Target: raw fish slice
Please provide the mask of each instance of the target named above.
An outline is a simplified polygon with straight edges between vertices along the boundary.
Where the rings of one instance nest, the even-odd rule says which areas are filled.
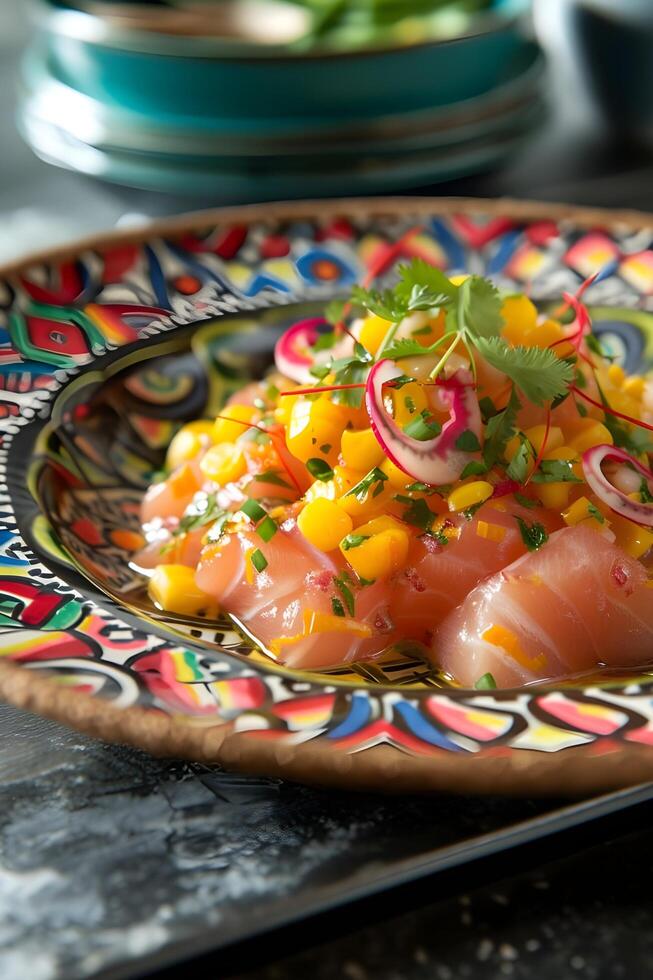
[[[630,557],[606,537],[589,528],[578,526],[557,531],[540,550],[527,554],[474,589],[436,632],[432,647],[434,659],[459,682],[470,687],[488,671],[500,687],[587,672],[602,665],[613,666],[644,665],[653,661],[653,596],[644,566]]]
[[[541,523],[549,533],[562,525],[559,516],[539,508],[530,509],[520,505],[511,496],[486,503],[470,521],[462,515],[451,515],[451,526],[459,531],[459,537],[451,539],[448,544],[438,544],[437,539],[430,537],[415,538],[407,568],[399,573],[392,589],[391,616],[404,635],[430,644],[434,629],[482,580],[503,568],[525,553],[526,549],[516,517],[521,517],[530,527],[534,522]],[[492,539],[492,534],[500,535],[502,530],[503,538],[499,541]],[[490,537],[485,537],[479,531],[489,533]]]

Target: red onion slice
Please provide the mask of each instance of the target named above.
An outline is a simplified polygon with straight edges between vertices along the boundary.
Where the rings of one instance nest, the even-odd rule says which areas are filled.
[[[427,441],[420,441],[405,435],[385,409],[383,398],[383,386],[403,374],[394,362],[384,359],[375,364],[370,371],[366,385],[365,400],[374,434],[389,459],[404,472],[415,480],[436,486],[456,481],[474,454],[458,449],[455,444],[460,435],[468,429],[482,442],[482,420],[471,373],[461,368],[449,378],[438,382],[441,399],[450,412],[450,418],[444,425],[439,435]]]
[[[344,334],[342,339],[337,341],[333,347],[313,355],[309,350],[317,341],[325,326],[330,328],[328,321],[321,316],[300,321],[286,330],[276,343],[274,353],[275,365],[281,374],[300,384],[307,383],[314,379],[310,372],[310,368],[321,363],[328,363],[331,357],[337,358],[350,352],[352,345],[351,338]]]
[[[644,526],[653,527],[653,505],[635,501],[612,484],[603,472],[601,466],[607,459],[631,465],[648,483],[653,483],[653,472],[623,450],[608,444],[601,444],[588,449],[582,456],[583,471],[587,482],[597,496],[616,513],[634,522]]]

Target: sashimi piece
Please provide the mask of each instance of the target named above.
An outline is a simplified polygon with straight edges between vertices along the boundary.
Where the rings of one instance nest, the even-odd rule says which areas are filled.
[[[157,518],[166,519],[173,517],[181,518],[194,496],[206,480],[199,468],[199,458],[182,464],[165,480],[151,485],[144,497],[141,506],[141,523],[146,524]]]
[[[344,562],[316,550],[300,534],[294,521],[288,519],[269,542],[263,543],[251,527],[227,535],[216,545],[209,545],[203,550],[195,581],[203,591],[216,598],[221,607],[244,623],[253,636],[273,653],[279,661],[291,667],[316,668],[374,656],[399,638],[388,617],[389,586],[382,582],[360,589],[351,588],[355,601],[354,617],[349,612],[334,579],[344,571]],[[262,551],[268,564],[262,572],[256,572],[251,563],[251,555],[257,549]],[[333,599],[341,604],[345,616],[334,615]]]
[[[469,521],[463,514],[450,514],[448,533],[451,537],[448,544],[440,544],[436,538],[427,536],[416,538],[411,548],[407,567],[400,572],[393,584],[390,611],[392,619],[403,634],[430,644],[434,631],[446,616],[483,580],[517,559],[527,551],[517,518],[521,518],[528,526],[539,522],[548,533],[562,526],[559,515],[539,507],[530,509],[520,505],[511,495],[485,503]]]
[[[602,665],[618,667],[642,665],[653,662],[653,594],[644,566],[597,531],[578,525],[555,532],[539,550],[525,555],[474,589],[434,634],[432,658],[462,685],[470,687],[487,672],[491,673],[499,687],[510,687],[542,679],[555,678],[590,671]]]
[[[133,556],[134,563],[144,569],[154,569],[157,565],[168,564],[179,564],[194,568],[199,561],[202,548],[202,540],[207,531],[207,527],[201,527],[176,536],[171,529],[162,526],[160,529],[151,531],[151,536],[146,545]]]

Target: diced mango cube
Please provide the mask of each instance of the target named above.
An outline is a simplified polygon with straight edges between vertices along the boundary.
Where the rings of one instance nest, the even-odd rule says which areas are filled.
[[[204,447],[213,441],[212,437],[213,423],[207,420],[198,420],[187,423],[174,436],[169,446],[166,457],[166,467],[172,471],[184,463],[194,460]]]
[[[298,528],[304,537],[315,547],[322,551],[328,552],[336,549],[343,538],[351,532],[353,525],[352,518],[340,507],[334,501],[324,498],[317,498],[304,506],[297,519]]]
[[[568,441],[568,445],[579,455],[595,445],[604,444],[613,444],[613,438],[610,432],[604,424],[589,418],[582,420],[587,424],[577,429],[575,434]]]
[[[286,435],[286,443],[291,454],[304,463],[312,458],[320,458],[325,460],[332,466],[336,463],[340,446],[342,432],[347,421],[346,415],[341,408],[326,398],[321,397],[313,401],[306,398],[297,399],[292,408]]]
[[[389,517],[384,517],[357,528],[354,533],[365,538],[361,543],[354,547],[344,548],[344,542],[341,548],[342,554],[359,577],[369,581],[385,578],[405,565],[410,544],[410,536],[407,530],[398,522]]]
[[[369,314],[363,321],[359,337],[360,342],[365,349],[375,356],[383,341],[392,325],[391,322],[373,314]]]
[[[249,425],[260,414],[254,406],[243,404],[229,404],[221,411],[221,417],[216,419],[213,425],[213,439],[215,443],[226,442],[232,443],[248,431]]]
[[[527,334],[536,327],[538,314],[535,306],[527,296],[522,294],[507,297],[504,301],[501,312],[504,319],[504,326],[502,332],[503,337],[514,345],[524,344]]]
[[[206,477],[220,485],[224,485],[236,481],[247,472],[246,458],[241,448],[237,444],[226,442],[221,442],[208,450],[200,462],[200,469]]]
[[[653,545],[653,531],[648,528],[638,525],[619,515],[611,513],[610,518],[611,529],[615,535],[617,544],[621,546],[627,554],[636,559],[642,557]]]
[[[344,430],[341,439],[341,455],[345,465],[366,472],[381,463],[385,455],[371,428],[360,430]]]
[[[157,566],[149,580],[148,592],[152,600],[163,610],[186,616],[214,616],[218,613],[215,600],[196,586],[194,569],[184,565],[167,564]]]
[[[537,453],[539,453],[542,447],[546,433],[546,424],[537,425],[525,430],[525,434]],[[555,426],[551,426],[546,440],[546,449],[550,450],[558,448],[564,444],[564,437],[561,429]]]

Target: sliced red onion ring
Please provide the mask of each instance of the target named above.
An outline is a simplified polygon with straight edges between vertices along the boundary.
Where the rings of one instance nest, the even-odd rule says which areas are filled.
[[[321,333],[325,332],[324,327],[332,329],[327,320],[321,317],[317,317],[300,321],[286,330],[276,343],[274,353],[275,365],[281,374],[300,384],[314,380],[310,372],[310,367],[328,362],[332,356],[337,358],[349,352],[352,346],[351,338],[344,334],[342,339],[337,341],[333,347],[317,354],[310,353],[308,349],[316,343]]]
[[[383,386],[403,374],[394,362],[384,359],[373,366],[368,376],[365,395],[366,406],[376,438],[390,460],[404,472],[415,480],[436,486],[449,483],[457,479],[474,454],[457,449],[455,444],[460,435],[469,429],[481,442],[482,436],[482,420],[471,373],[463,369],[458,370],[449,378],[438,382],[441,398],[450,411],[450,418],[444,425],[440,434],[433,439],[422,441],[406,436],[385,409],[383,397]]]
[[[597,496],[616,513],[634,522],[644,526],[653,527],[653,505],[635,501],[613,485],[602,471],[602,465],[607,459],[631,465],[648,483],[653,483],[653,472],[623,450],[608,444],[601,444],[588,449],[582,456],[583,471],[588,484]]]

